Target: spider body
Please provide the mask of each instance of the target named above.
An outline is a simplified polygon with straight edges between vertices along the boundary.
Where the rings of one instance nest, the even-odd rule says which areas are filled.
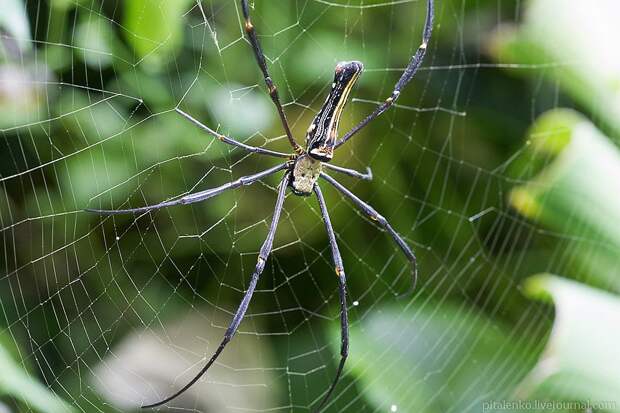
[[[294,194],[301,196],[309,196],[313,193],[314,187],[322,171],[322,163],[331,161],[336,141],[340,118],[352,89],[363,70],[363,63],[356,61],[342,62],[337,64],[331,90],[322,107],[311,123],[306,136],[306,150],[300,155],[296,156],[289,183]]]
[[[224,143],[252,153],[278,158],[285,158],[285,162],[252,175],[245,176],[219,186],[156,204],[138,208],[114,210],[86,209],[88,211],[106,215],[133,213],[145,213],[162,208],[200,202],[232,189],[251,184],[278,172],[286,171],[280,181],[272,220],[265,240],[259,251],[256,265],[243,298],[224,334],[223,340],[201,370],[182,388],[167,398],[141,407],[148,408],[160,406],[178,397],[195,384],[209,369],[235,334],[244,317],[272,249],[278,222],[283,208],[287,187],[291,188],[294,194],[304,196],[315,195],[325,227],[338,284],[338,293],[340,308],[341,340],[340,360],[333,382],[324,395],[316,410],[320,412],[327,403],[339,380],[349,351],[348,314],[346,295],[346,278],[343,263],[320,184],[326,182],[348,199],[391,237],[409,261],[411,267],[412,291],[415,287],[417,276],[416,256],[406,242],[374,208],[354,194],[324,170],[328,170],[366,180],[373,179],[369,169],[364,173],[331,164],[334,151],[392,106],[417,71],[423,60],[430,40],[433,22],[433,0],[427,0],[427,11],[421,44],[410,60],[390,96],[371,113],[338,140],[338,128],[341,115],[349,95],[363,69],[363,65],[356,61],[339,63],[336,67],[334,79],[329,95],[307,130],[305,150],[295,141],[279,98],[276,86],[270,76],[261,46],[250,18],[250,11],[247,0],[240,0],[245,22],[244,27],[270,96],[276,108],[294,154],[288,154],[246,144],[213,130],[177,107],[176,112]],[[198,7],[202,10],[201,3],[197,0]]]

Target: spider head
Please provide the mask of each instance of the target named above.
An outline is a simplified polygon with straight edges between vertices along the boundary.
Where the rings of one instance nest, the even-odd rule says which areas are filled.
[[[332,159],[334,147],[338,134],[338,128],[341,115],[348,98],[349,94],[360,75],[363,70],[363,63],[356,61],[341,62],[336,65],[334,78],[331,90],[324,104],[312,122],[308,129],[306,138],[308,154],[313,158],[319,161],[328,162]]]

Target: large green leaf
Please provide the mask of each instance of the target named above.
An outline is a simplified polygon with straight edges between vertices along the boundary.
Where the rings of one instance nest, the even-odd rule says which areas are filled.
[[[620,310],[620,300],[618,296],[594,289],[570,280],[547,274],[531,277],[526,284],[526,292],[531,296],[541,299],[554,301],[556,312],[553,330],[543,355],[537,365],[520,386],[519,395],[558,398],[573,400],[587,400],[597,403],[607,403],[600,410],[620,411]]]
[[[420,306],[412,306],[405,310],[389,307],[375,309],[368,317],[351,329],[351,351],[347,369],[357,378],[356,382],[361,391],[381,411],[432,412],[481,412],[485,401],[509,398],[513,390],[534,364],[539,349],[537,341],[525,340],[508,332],[503,326],[470,309],[439,303],[435,305],[428,303]],[[339,344],[339,331],[334,331],[334,344]]]
[[[588,281],[616,291],[620,291],[620,278],[618,272],[620,265],[620,202],[620,152],[609,140],[588,121],[574,112],[565,110],[556,110],[543,115],[534,125],[529,133],[534,160],[543,160],[547,164],[539,175],[527,183],[517,187],[511,192],[510,202],[520,213],[533,220],[538,221],[555,231],[560,238],[570,241],[570,255],[579,258],[574,266],[588,274]]]

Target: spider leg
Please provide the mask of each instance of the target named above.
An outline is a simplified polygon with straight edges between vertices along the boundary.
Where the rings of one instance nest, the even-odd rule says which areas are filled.
[[[273,102],[276,107],[282,124],[289,141],[294,151],[299,154],[303,152],[303,148],[295,141],[291,131],[278,94],[277,88],[272,79],[268,70],[265,57],[254,27],[251,21],[249,8],[247,0],[241,0],[241,6],[244,18],[244,28],[251,45],[259,67],[262,73],[270,96]]]
[[[230,189],[234,189],[244,185],[249,185],[269,175],[289,167],[289,163],[285,163],[255,174],[243,177],[215,188],[208,189],[195,193],[186,195],[177,199],[163,202],[153,205],[130,209],[108,210],[86,208],[85,211],[106,215],[113,215],[133,213],[140,213],[182,204],[190,204],[202,201],[218,195]]]
[[[321,173],[321,177],[327,181],[348,198],[370,218],[387,231],[400,248],[410,262],[411,266],[412,285],[409,291],[401,295],[405,296],[414,291],[417,281],[417,266],[416,257],[414,253],[399,234],[394,230],[388,221],[371,206],[363,201],[349,190],[333,178],[325,173]]]
[[[141,408],[151,408],[163,405],[176,398],[185,392],[199,380],[207,371],[215,361],[235,334],[246,312],[260,276],[264,269],[266,261],[271,252],[278,223],[281,214],[286,192],[289,173],[286,173],[280,183],[278,194],[274,210],[273,218],[270,226],[268,234],[260,250],[256,265],[246,292],[235,314],[224,335],[224,338],[215,352],[199,373],[182,388],[172,395],[158,402],[143,406]]]
[[[322,166],[328,169],[351,176],[357,178],[365,180],[372,180],[373,177],[371,169],[367,166],[366,173],[359,172],[351,169],[342,167],[328,163],[322,163]]]
[[[175,111],[214,137],[227,144],[241,148],[249,152],[284,158],[289,158],[290,154],[270,150],[245,144],[225,135],[218,133],[199,121],[177,107]]]
[[[398,81],[391,95],[369,115],[355,126],[340,139],[335,144],[335,148],[339,147],[347,141],[373,120],[389,109],[398,98],[402,90],[414,76],[421,64],[425,56],[426,50],[431,37],[433,24],[434,10],[433,0],[427,0],[427,12],[426,16],[422,42],[416,52],[412,57],[408,65]]]
[[[340,306],[341,336],[341,359],[334,379],[331,385],[315,412],[320,412],[329,399],[335,388],[339,380],[348,356],[349,348],[349,328],[346,297],[346,281],[344,269],[341,256],[339,250],[324,198],[318,184],[315,184],[314,190],[318,200],[329,241],[332,253],[333,262],[335,266],[335,270],[338,277]]]

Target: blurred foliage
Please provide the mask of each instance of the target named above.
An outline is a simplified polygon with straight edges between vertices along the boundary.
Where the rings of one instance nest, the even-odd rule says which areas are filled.
[[[19,51],[11,47],[15,46],[23,51],[32,48],[30,29],[29,24],[22,2],[19,0],[3,0],[2,7],[3,11],[0,15],[0,29],[8,35],[3,42],[9,42],[9,45],[5,44],[1,51],[4,54],[15,53]]]
[[[188,7],[193,1],[189,0],[177,0],[173,1],[159,0],[135,0],[124,2],[123,24],[127,38],[140,61],[144,63],[141,67],[156,71],[166,63],[174,58],[175,52],[179,50],[182,42],[182,35],[184,27],[184,21],[183,16]]]
[[[617,23],[617,17],[620,13],[620,3],[614,0],[603,0],[594,4],[576,0],[555,0],[541,1],[529,1],[522,23],[517,27],[508,24],[499,26],[491,42],[492,53],[497,60],[517,62],[523,65],[532,64],[536,65],[545,64],[549,67],[542,73],[552,81],[561,83],[561,87],[586,109],[586,113],[594,120],[601,120],[604,126],[613,130],[615,139],[620,135],[620,51],[615,47],[610,47],[609,40],[620,38],[620,28]]]
[[[620,346],[620,332],[617,327],[620,323],[620,300],[617,296],[559,277],[546,274],[531,277],[526,284],[526,291],[533,297],[554,302],[556,309],[556,317],[553,330],[545,349],[538,363],[521,385],[517,395],[523,398],[539,396],[556,399],[598,401],[609,401],[606,410],[620,412],[620,377],[617,373],[620,368],[618,353]]]
[[[616,4],[611,0],[592,6],[578,1],[534,0],[510,8],[497,1],[468,2],[438,1],[435,30],[424,66],[398,100],[398,108],[382,116],[336,154],[335,163],[357,169],[372,168],[375,178],[370,184],[342,176],[343,183],[385,215],[419,255],[420,289],[405,301],[393,297],[407,288],[408,267],[396,246],[330,188],[325,192],[349,277],[352,327],[351,358],[329,411],[366,411],[396,407],[403,411],[480,411],[481,400],[512,397],[611,398],[618,385],[612,378],[583,369],[561,382],[535,380],[546,357],[555,356],[561,369],[575,367],[579,355],[602,364],[618,353],[609,319],[598,317],[599,305],[616,308],[618,297],[549,277],[522,282],[534,273],[556,273],[618,293],[618,154],[610,139],[618,138],[618,77]],[[0,221],[4,253],[0,258],[0,344],[0,393],[11,411],[66,409],[51,392],[84,411],[127,411],[145,398],[144,389],[173,389],[186,368],[212,353],[214,339],[191,353],[172,332],[188,311],[197,311],[216,338],[239,302],[272,213],[276,178],[195,205],[143,215],[105,218],[82,212],[85,207],[136,207],[220,184],[274,165],[274,160],[228,148],[173,113],[178,104],[203,122],[248,143],[286,152],[288,146],[242,30],[238,1],[203,1],[204,13],[189,0],[50,0],[46,2],[0,1]],[[325,236],[315,200],[288,197],[275,249],[241,330],[264,344],[232,345],[225,386],[238,392],[251,385],[272,389],[283,412],[315,404],[333,378],[339,342],[337,294]],[[386,97],[419,42],[425,10],[424,2],[347,1],[265,1],[251,0],[253,18],[295,135],[300,139],[323,102],[338,60],[361,59],[367,68],[340,123],[344,131]],[[149,329],[164,332],[158,340],[186,361],[168,365],[169,381],[149,388],[150,363],[141,364],[130,373],[141,379],[122,396],[100,386],[101,368],[112,365],[125,341],[151,343]],[[559,312],[575,300],[589,310],[567,319]],[[558,310],[534,299],[543,289],[553,296]],[[557,110],[535,120],[539,114],[562,106],[582,111],[591,121],[573,111]],[[255,364],[232,364],[251,349]],[[264,373],[254,384],[246,381],[252,368]],[[600,337],[580,328],[598,328]],[[561,335],[573,329],[580,337]]]
[[[617,275],[620,268],[620,197],[612,190],[620,181],[620,153],[613,143],[587,120],[575,112],[564,110],[555,110],[545,114],[537,120],[528,134],[530,138],[528,154],[514,164],[515,168],[528,168],[536,162],[552,160],[540,174],[525,184],[515,187],[510,194],[509,200],[518,211],[529,218],[543,223],[549,228],[564,235],[586,240],[588,243],[577,243],[572,251],[575,257],[568,262],[574,266],[572,275],[585,274],[586,281],[616,292],[620,292],[620,280]]]
[[[391,404],[404,411],[436,412],[457,411],[483,411],[484,401],[509,399],[513,390],[533,366],[541,343],[531,342],[482,314],[453,305],[441,305],[441,318],[436,315],[437,308],[425,305],[412,305],[404,311],[398,308],[384,307],[381,311],[372,314],[351,331],[351,339],[354,344],[349,366],[350,371],[361,378],[360,387],[367,389],[365,396],[383,411],[389,411]],[[441,387],[450,390],[437,393]],[[337,336],[334,330],[334,344]]]
[[[15,345],[6,336],[0,336],[0,372],[0,395],[10,395],[31,407],[34,411],[46,413],[67,413],[75,411],[70,406],[63,401],[55,394],[40,383],[31,375],[26,372],[23,365],[16,363],[7,348],[11,348]]]

